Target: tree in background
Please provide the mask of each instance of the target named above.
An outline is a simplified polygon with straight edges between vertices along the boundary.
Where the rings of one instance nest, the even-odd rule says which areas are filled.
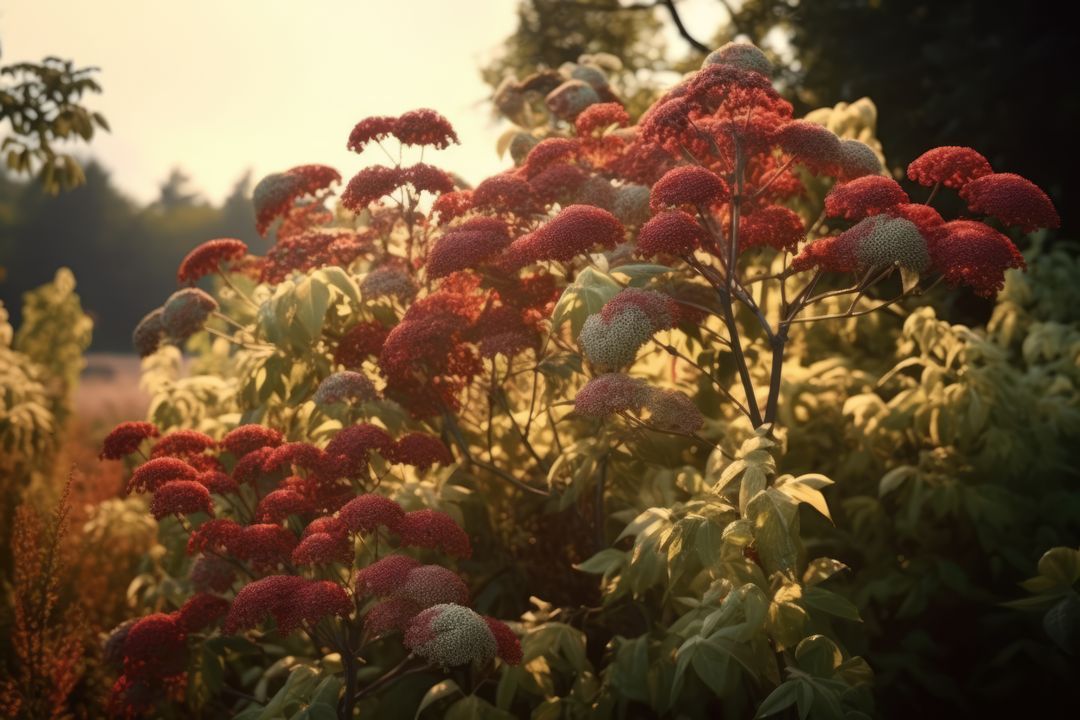
[[[76,68],[72,61],[50,56],[38,63],[24,62],[0,66],[0,127],[6,122],[10,126],[0,143],[0,149],[6,153],[6,167],[18,175],[37,175],[45,191],[55,196],[60,190],[77,187],[86,180],[78,161],[71,155],[57,149],[57,144],[80,140],[90,142],[96,128],[109,129],[106,119],[100,113],[91,111],[80,103],[87,92],[100,93],[101,89],[93,76],[99,69],[95,67]]]
[[[791,59],[781,66],[776,82],[800,114],[823,105],[870,96],[879,109],[879,135],[893,167],[904,167],[928,146],[966,144],[979,149],[994,166],[1006,166],[1042,185],[1061,209],[1065,228],[1073,228],[1076,219],[1065,199],[1076,194],[1071,158],[1077,154],[1074,127],[1080,112],[1080,98],[1060,91],[1073,85],[1072,64],[1065,56],[1071,26],[1043,5],[1014,4],[1005,12],[989,11],[985,3],[969,0],[944,3],[927,0],[845,0],[841,2],[801,2],[797,0],[744,0],[739,3],[722,2],[730,19],[718,27],[684,27],[685,35],[715,47],[741,35],[770,51],[773,60]],[[662,23],[673,22],[675,3],[651,2],[521,0],[519,30],[507,40],[505,55],[484,70],[484,77],[495,86],[509,68],[519,69],[539,64],[555,67],[584,53],[602,50],[622,57],[628,72],[666,67],[662,45],[642,51],[642,44],[652,44]],[[672,69],[691,69],[705,54],[690,42],[685,65],[674,61]],[[1030,139],[1036,135],[1057,152],[1030,153]],[[785,37],[789,48],[768,41]],[[580,37],[593,38],[587,47]]]
[[[174,170],[162,183],[158,200],[142,207],[116,189],[107,170],[93,160],[85,165],[86,182],[80,187],[57,196],[43,195],[36,187],[13,182],[0,176],[0,268],[6,269],[5,277],[0,276],[0,300],[6,305],[16,326],[21,322],[21,294],[51,279],[61,257],[75,274],[85,309],[95,318],[94,351],[129,352],[131,331],[145,312],[158,303],[159,287],[176,284],[175,266],[200,239],[208,237],[237,237],[258,246],[261,242],[250,229],[252,215],[250,174],[241,177],[222,206],[213,205],[189,191],[182,171]]]

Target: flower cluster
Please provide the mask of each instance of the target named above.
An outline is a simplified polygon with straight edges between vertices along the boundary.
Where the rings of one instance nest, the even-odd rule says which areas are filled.
[[[220,271],[222,267],[233,261],[243,258],[248,252],[248,246],[240,240],[229,238],[223,238],[208,241],[201,244],[192,250],[181,262],[178,268],[177,277],[178,283],[182,285],[190,285],[205,276]]]
[[[349,135],[347,148],[355,152],[362,152],[368,144],[392,137],[396,139],[403,145],[415,145],[432,146],[438,149],[444,149],[452,143],[459,143],[457,135],[449,121],[436,111],[429,109],[419,109],[407,112],[397,117],[383,116],[368,117],[358,122]]]
[[[302,165],[283,172],[271,174],[262,179],[253,189],[253,200],[256,216],[256,228],[260,235],[264,235],[274,221],[285,216],[294,207],[294,203],[307,199],[317,199],[321,202],[321,194],[333,184],[341,180],[340,174],[334,169],[324,165]]]

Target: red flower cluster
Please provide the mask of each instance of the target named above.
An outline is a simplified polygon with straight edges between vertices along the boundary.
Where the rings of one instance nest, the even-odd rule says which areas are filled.
[[[770,247],[778,251],[786,250],[793,253],[805,237],[806,231],[801,217],[789,208],[777,205],[767,205],[740,216],[739,225],[739,248],[740,252],[757,247]],[[730,233],[730,216],[725,216],[725,229]]]
[[[431,278],[444,277],[454,272],[476,267],[498,254],[511,242],[510,232],[505,222],[496,218],[482,217],[475,217],[450,230],[439,239],[429,252],[425,265]]]
[[[204,433],[193,430],[178,430],[167,434],[159,440],[152,446],[150,456],[154,458],[159,457],[174,457],[186,460],[190,456],[199,455],[206,451],[217,447],[217,442],[212,438]]]
[[[575,119],[575,129],[579,137],[585,137],[613,126],[626,127],[630,120],[629,115],[623,106],[616,102],[594,104],[588,107]]]
[[[197,470],[185,461],[170,457],[160,457],[151,459],[139,466],[133,473],[126,487],[126,492],[153,492],[166,483],[175,480],[196,480],[198,475]]]
[[[154,490],[153,497],[150,508],[152,514],[158,521],[171,514],[186,515],[201,512],[208,514],[213,514],[213,507],[209,491],[206,486],[196,480],[170,480],[162,484]]]
[[[271,224],[288,213],[296,201],[308,197],[315,197],[334,183],[340,182],[341,176],[336,170],[324,165],[302,165],[281,173],[277,173],[267,176],[256,185],[253,191],[253,202],[256,214],[256,229],[260,235],[265,235]]]
[[[247,245],[240,240],[229,238],[209,240],[201,244],[192,250],[181,262],[178,269],[177,278],[178,283],[182,285],[191,285],[203,277],[212,273],[217,272],[226,264],[244,257],[248,251]]]
[[[867,175],[848,182],[836,185],[825,199],[825,209],[828,217],[840,217],[850,220],[857,220],[884,212],[897,205],[909,203],[910,199],[895,180],[881,175]]]
[[[725,183],[719,176],[705,168],[694,165],[687,165],[672,169],[653,185],[651,192],[651,206],[654,212],[667,208],[679,208],[684,206],[705,207],[728,200],[729,191]]]
[[[945,146],[932,149],[924,153],[909,164],[907,174],[910,179],[924,186],[932,186],[939,183],[947,187],[959,190],[972,180],[993,173],[992,169],[987,159],[971,148],[956,146]]]
[[[267,252],[260,270],[262,282],[279,283],[295,272],[306,272],[323,266],[334,265],[346,267],[358,258],[371,250],[373,241],[371,233],[332,229],[317,229],[295,235],[279,238],[278,242]]]
[[[571,205],[563,210],[553,219],[531,234],[519,238],[510,245],[507,251],[508,264],[514,268],[547,260],[568,261],[586,253],[596,246],[611,248],[624,240],[625,231],[621,223],[608,211],[587,205]]]
[[[305,623],[313,624],[328,616],[346,617],[352,609],[352,602],[345,590],[334,582],[313,580],[291,575],[274,575],[249,583],[237,593],[224,624],[224,631],[230,634],[254,627],[268,616],[273,618],[280,633],[286,635],[298,629]]]
[[[470,542],[465,532],[450,516],[443,512],[429,509],[425,509],[406,513],[397,525],[396,532],[403,546],[436,549],[454,557],[469,558],[472,552]]]
[[[961,220],[956,220],[945,224],[946,237],[935,246],[932,257],[934,265],[950,284],[969,286],[980,296],[992,297],[1004,287],[1004,272],[1008,269],[1024,269],[1026,265],[1022,255],[1010,239],[996,230],[980,222]]]
[[[1048,196],[1037,186],[1025,178],[1011,173],[996,173],[984,175],[965,184],[960,191],[961,197],[966,200],[971,210],[993,216],[1007,225],[1016,226],[1027,233],[1039,228],[1057,228],[1060,224],[1059,216]]]
[[[354,370],[361,367],[364,361],[378,356],[389,332],[382,324],[376,321],[361,321],[350,328],[339,340],[334,355],[334,362]]]
[[[245,424],[237,427],[226,434],[220,443],[222,448],[237,458],[243,457],[249,453],[262,448],[275,448],[283,442],[283,436],[278,430],[257,424]]]
[[[705,231],[691,215],[681,210],[661,211],[642,226],[637,236],[637,252],[641,255],[647,257],[664,254],[680,256],[689,255],[698,248],[705,237]]]
[[[412,432],[397,439],[385,452],[386,459],[392,462],[412,466],[422,471],[426,470],[433,465],[447,465],[453,462],[453,457],[445,445],[437,438],[424,433]]]
[[[351,131],[347,144],[349,150],[360,152],[371,142],[394,136],[402,145],[418,145],[431,146],[442,149],[460,141],[448,120],[436,111],[428,109],[419,109],[407,112],[396,118],[385,116],[376,116],[363,119]]]
[[[145,439],[159,437],[159,432],[156,426],[150,423],[129,421],[120,423],[105,437],[99,459],[121,459],[137,451]]]

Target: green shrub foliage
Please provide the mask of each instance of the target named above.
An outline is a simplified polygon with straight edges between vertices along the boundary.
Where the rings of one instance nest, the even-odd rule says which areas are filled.
[[[215,239],[196,248],[178,268],[181,287],[134,331],[152,401],[148,423],[123,423],[105,440],[104,458],[133,460],[128,492],[148,495],[168,554],[131,591],[148,614],[112,633],[118,712],[265,717],[762,717],[861,718],[926,697],[962,712],[973,696],[1030,682],[1024,673],[991,683],[1010,654],[1040,652],[1051,671],[1062,671],[1075,628],[1075,574],[1045,560],[1028,588],[1053,605],[1038,640],[1022,635],[1032,616],[1003,605],[1049,547],[1076,545],[1075,473],[1065,453],[1076,432],[1077,326],[1055,292],[1075,293],[1076,258],[1062,249],[1030,253],[1031,274],[1012,237],[1059,221],[1043,191],[965,148],[935,148],[911,165],[911,193],[884,175],[872,103],[844,104],[797,121],[770,82],[768,61],[755,47],[726,45],[633,121],[595,56],[503,86],[495,103],[518,126],[499,143],[515,164],[472,188],[427,161],[458,138],[448,120],[430,109],[363,119],[347,138],[349,150],[392,161],[362,168],[346,184],[335,169],[313,164],[273,174],[255,187],[256,227],[275,241],[264,257],[251,256],[239,240]],[[949,286],[998,300],[986,329],[940,321],[931,303]],[[947,221],[923,198],[958,192],[976,217]],[[212,294],[189,287],[211,277]]]

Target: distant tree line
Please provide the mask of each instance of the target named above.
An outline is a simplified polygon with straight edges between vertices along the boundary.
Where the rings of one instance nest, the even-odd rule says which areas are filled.
[[[113,186],[108,170],[94,160],[84,164],[85,182],[79,187],[55,196],[44,193],[39,182],[18,182],[0,173],[0,297],[18,327],[23,293],[52,279],[58,267],[67,266],[75,273],[83,306],[95,322],[92,351],[130,352],[130,333],[143,315],[161,303],[161,288],[175,284],[176,267],[185,254],[200,242],[216,237],[236,237],[248,242],[254,252],[261,252],[267,244],[255,234],[250,194],[251,175],[243,175],[221,205],[210,204],[190,189],[188,177],[175,169],[161,185],[158,199],[143,207]]]

